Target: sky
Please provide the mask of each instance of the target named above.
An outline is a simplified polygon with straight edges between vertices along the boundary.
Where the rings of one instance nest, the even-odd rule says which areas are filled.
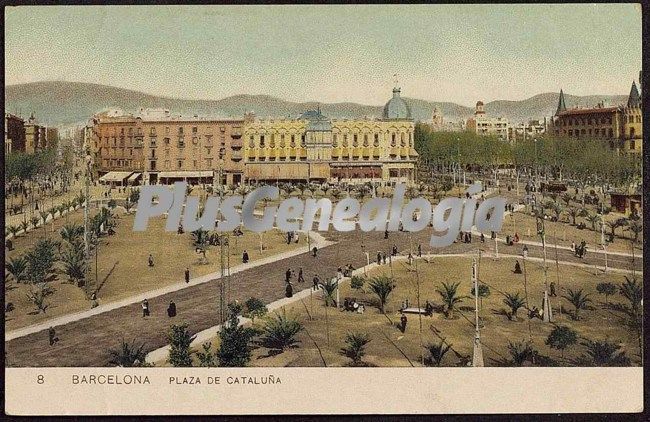
[[[54,80],[105,84],[161,96],[197,99],[217,99],[240,94],[265,94],[293,101],[350,102],[377,105],[385,103],[396,80],[404,96],[434,101],[449,101],[470,106],[478,100],[520,100],[544,92],[558,92],[560,88],[571,95],[628,94],[632,80],[638,80],[642,54],[641,8],[633,4],[451,5],[207,6],[22,6],[5,8],[5,84]]]

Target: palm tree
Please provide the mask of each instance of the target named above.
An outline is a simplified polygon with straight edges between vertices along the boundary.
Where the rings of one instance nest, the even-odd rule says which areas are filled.
[[[586,355],[583,356],[583,360],[592,365],[609,367],[616,366],[627,366],[630,364],[630,360],[626,355],[624,351],[621,351],[619,345],[605,340],[597,340],[595,341],[587,340],[581,344],[586,347]]]
[[[336,291],[338,287],[337,283],[330,279],[324,283],[320,283],[319,287],[323,290],[325,302],[326,307],[331,305],[336,304],[335,295]]]
[[[619,286],[619,293],[625,298],[629,301],[631,310],[635,314],[640,314],[641,306],[641,302],[643,298],[642,288],[641,284],[637,282],[636,278],[630,278],[625,276],[626,281]]]
[[[593,302],[588,298],[589,294],[584,294],[582,289],[575,291],[571,289],[567,289],[567,294],[562,297],[566,299],[573,305],[575,309],[573,317],[574,320],[579,320],[579,311],[582,309],[587,309],[588,303]]]
[[[514,342],[509,342],[508,346],[508,350],[512,358],[511,362],[516,366],[522,366],[526,361],[531,360],[535,353],[530,344],[521,342],[512,343]]]
[[[66,224],[61,228],[60,233],[61,237],[68,242],[72,243],[76,240],[82,238],[84,230],[83,226],[76,224],[72,223],[70,224]]]
[[[290,347],[294,346],[299,342],[295,337],[303,328],[301,323],[296,319],[290,316],[287,316],[285,311],[282,312],[268,318],[262,329],[262,336],[260,340],[260,344],[265,347],[282,351]]]
[[[351,359],[352,359],[351,366],[363,366],[362,358],[365,354],[365,347],[371,340],[368,334],[364,333],[360,333],[348,333],[345,340],[346,346],[341,349],[341,354]]]
[[[380,312],[383,314],[385,313],[385,305],[387,301],[388,297],[395,287],[395,283],[393,278],[385,275],[381,275],[371,279],[368,284],[371,291],[378,297],[379,301]]]
[[[445,315],[448,319],[453,317],[453,311],[456,304],[461,302],[463,299],[469,296],[458,296],[458,288],[461,282],[451,283],[442,282],[442,288],[437,288],[436,290],[442,298],[445,305]]]
[[[77,284],[77,286],[81,286],[82,282],[85,278],[87,269],[83,245],[84,244],[78,243],[73,245],[64,252],[61,257],[64,265],[64,271],[71,281]]]
[[[427,361],[436,366],[440,366],[441,363],[446,353],[451,349],[451,345],[443,341],[437,343],[430,343],[425,346],[426,350],[430,353],[430,357]]]
[[[32,217],[31,217],[30,221],[33,228],[36,229],[38,224],[41,218],[34,216]]]
[[[590,224],[591,222],[592,230],[595,231],[596,231],[596,224],[601,221],[601,217],[598,214],[595,213],[587,215],[586,219]]]
[[[526,302],[524,298],[520,296],[519,291],[515,294],[509,293],[505,293],[505,297],[502,302],[512,310],[508,315],[509,320],[517,320],[517,312],[520,308],[525,306]]]
[[[14,238],[16,238],[18,233],[21,229],[19,226],[15,225],[8,225],[7,228],[8,232],[12,234]]]
[[[20,226],[23,231],[23,234],[27,234],[28,229],[29,227],[29,223],[25,220],[23,220]]]
[[[116,350],[110,350],[109,353],[111,357],[109,363],[121,367],[134,367],[143,366],[145,363],[146,353],[144,350],[145,344],[143,343],[139,346],[137,346],[135,340],[130,344],[123,339],[122,339],[120,348]]]
[[[573,197],[567,192],[566,192],[562,194],[561,198],[565,203],[567,207],[570,205],[571,200],[573,200]]]
[[[9,259],[5,264],[5,268],[9,274],[11,274],[15,281],[18,283],[26,279],[27,264],[27,260],[23,257],[19,256],[19,257]]]

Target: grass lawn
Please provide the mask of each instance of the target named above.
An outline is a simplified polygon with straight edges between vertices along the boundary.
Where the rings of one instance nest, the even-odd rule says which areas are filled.
[[[299,346],[275,355],[265,348],[256,348],[253,353],[252,366],[322,366],[323,362],[314,342],[318,345],[328,366],[342,366],[351,361],[338,352],[345,343],[346,332],[367,332],[372,339],[366,348],[365,363],[380,366],[420,366],[423,350],[420,345],[440,341],[429,327],[434,327],[459,355],[471,358],[474,332],[474,297],[464,298],[458,306],[454,319],[448,319],[437,309],[431,317],[422,316],[422,335],[420,340],[418,314],[409,314],[406,331],[403,335],[394,324],[399,323],[399,305],[408,298],[412,307],[417,306],[417,283],[414,271],[407,271],[407,263],[399,262],[393,267],[397,286],[388,298],[386,316],[379,313],[374,294],[351,290],[348,282],[341,287],[340,298],[353,297],[366,304],[366,312],[362,314],[340,311],[333,307],[327,308],[327,319],[329,323],[329,345],[327,338],[326,312],[320,292],[314,294],[312,298],[286,306],[283,310],[298,317],[305,329],[298,334]],[[596,292],[596,283],[610,281],[617,284],[625,280],[622,274],[603,274],[597,270],[560,265],[558,281],[554,265],[548,272],[549,283],[554,282],[559,286],[558,297],[551,298],[554,315],[554,324],[544,323],[539,319],[529,319],[525,309],[519,309],[517,320],[511,321],[502,313],[505,308],[502,292],[519,293],[524,296],[524,275],[513,273],[514,259],[500,259],[482,258],[479,267],[479,279],[489,285],[491,291],[479,307],[483,326],[481,330],[485,366],[500,366],[500,361],[509,360],[508,342],[526,342],[532,337],[534,349],[565,366],[570,366],[572,359],[584,353],[584,347],[578,344],[566,350],[563,357],[559,351],[550,348],[543,343],[555,324],[565,325],[578,332],[580,342],[583,338],[594,340],[607,339],[621,343],[633,365],[640,365],[637,336],[624,325],[619,313],[605,308],[605,298]],[[423,306],[427,299],[437,308],[442,305],[441,297],[435,290],[442,281],[460,282],[459,295],[470,295],[471,258],[435,258],[433,263],[418,262],[420,277],[420,302]],[[531,304],[541,308],[544,280],[541,263],[526,261],[527,289]],[[568,289],[584,289],[592,301],[587,309],[582,310],[578,322],[572,319],[573,306],[560,296]],[[451,350],[443,357],[442,366],[456,366],[462,360]],[[625,299],[617,294],[609,297],[609,303],[618,303]],[[383,273],[390,275],[390,269],[386,266],[374,271],[372,275]],[[218,337],[211,340],[213,351],[218,346]],[[560,303],[564,309],[560,315]]]
[[[601,231],[597,223],[595,232],[589,222],[583,218],[578,217],[576,223],[584,222],[587,227],[581,230],[571,224],[566,215],[562,215],[560,221],[553,222],[549,220],[545,221],[546,239],[548,246],[554,246],[557,240],[558,246],[570,247],[572,242],[579,244],[583,239],[587,244],[588,252],[596,250],[602,251],[601,242]],[[516,231],[523,240],[542,242],[537,232],[536,218],[526,212],[517,212],[505,217],[500,237],[504,237],[508,234],[513,235]],[[608,251],[632,254],[632,234],[623,230],[620,226],[616,232],[616,239],[608,245]],[[634,244],[635,254],[642,254],[642,237],[640,233],[638,241]],[[618,214],[611,213],[605,217],[608,222],[622,216]],[[605,226],[606,237],[611,232],[609,228]]]
[[[220,247],[212,246],[206,253],[208,264],[200,264],[189,233],[179,235],[175,232],[164,232],[165,218],[150,219],[148,229],[143,232],[132,232],[134,214],[120,214],[116,235],[103,237],[99,246],[97,285],[95,281],[95,258],[91,259],[90,271],[91,291],[98,287],[97,297],[100,304],[107,303],[172,284],[183,280],[185,268],[189,267],[192,278],[220,271]],[[13,303],[15,309],[6,314],[5,330],[11,330],[42,322],[47,319],[90,308],[90,303],[85,297],[83,289],[69,283],[65,274],[58,270],[56,279],[48,284],[56,291],[46,300],[51,304],[45,313],[35,313],[35,306],[26,298],[30,285],[21,283],[17,285],[13,280],[5,285],[5,301]],[[307,249],[306,239],[302,235],[299,244],[286,245],[286,236],[278,230],[263,233],[262,242],[264,249],[260,251],[260,234],[247,231],[240,237],[231,236],[230,255],[230,265],[235,266],[241,264],[241,253],[246,248],[252,261],[297,248]],[[7,258],[23,254],[30,249],[37,239],[46,235],[42,228],[14,239],[14,251],[9,252]],[[51,224],[47,224],[47,235],[61,240],[58,230],[65,224],[66,217],[54,221],[54,232],[51,231]],[[79,210],[69,216],[68,221],[82,224],[83,212]],[[148,267],[148,254],[153,256],[155,265],[152,269]],[[61,269],[59,261],[56,268]]]

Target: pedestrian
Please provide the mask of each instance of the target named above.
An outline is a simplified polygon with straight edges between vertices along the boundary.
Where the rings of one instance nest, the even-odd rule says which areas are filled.
[[[148,265],[149,267],[153,267],[154,266],[154,262],[153,257],[150,253],[148,259]]]
[[[295,239],[294,243],[298,244],[299,242],[299,234],[297,231],[295,234]]]
[[[377,265],[381,265],[381,261],[382,255],[381,257],[381,252],[378,251],[377,254]]]
[[[316,257],[317,255],[317,248],[315,245],[312,249],[312,253],[313,257]]]
[[[299,283],[303,283],[305,281],[303,275],[303,271],[302,267],[299,268],[298,277],[298,281]]]
[[[288,285],[290,282],[290,281],[292,274],[291,269],[287,269],[285,273],[285,281]]]
[[[13,249],[13,244],[11,240],[9,239],[7,239],[6,242],[6,246],[8,250],[8,251],[12,251]]]
[[[409,252],[407,259],[408,259],[408,264],[411,265],[413,264],[413,257],[411,253]]]
[[[520,264],[518,260],[517,259],[515,265],[514,269],[514,273],[517,274],[521,274],[522,272]]]
[[[574,241],[572,241],[571,245],[571,249],[574,253],[575,254],[577,255],[577,250],[576,245]]]
[[[319,285],[320,281],[318,275],[314,275],[313,280],[313,289],[314,291],[318,290]]]
[[[485,243],[485,237],[483,233],[481,233],[480,240],[482,243]]]
[[[386,265],[387,263],[387,254],[384,252],[382,252],[382,257],[383,265]]]
[[[242,254],[242,262],[245,264],[249,262],[249,255],[247,251],[248,250],[244,250]]]
[[[91,309],[95,308],[98,306],[98,302],[96,297],[96,293],[94,291],[91,295],[90,299],[91,301]]]
[[[49,327],[48,331],[48,335],[49,341],[50,346],[54,345],[59,340],[56,336],[55,330],[53,327]]]
[[[550,288],[550,296],[555,297],[556,297],[556,286],[554,282],[551,282],[549,286]]]
[[[339,266],[337,270],[337,274],[336,278],[337,280],[341,280],[343,277],[343,271],[341,267]]]
[[[389,233],[387,229],[386,229],[384,233],[384,239],[388,239],[389,237]]]
[[[527,245],[524,245],[523,250],[523,257],[526,258],[528,257],[528,249]]]
[[[285,295],[287,298],[291,298],[293,295],[293,288],[290,282],[288,282],[285,289]]]
[[[417,256],[420,257],[422,256],[422,248],[421,244],[418,244],[417,251]]]
[[[406,315],[403,312],[400,319],[401,324],[400,327],[400,331],[403,333],[405,333],[406,328],[408,320]]]
[[[167,311],[168,317],[175,317],[177,313],[176,310],[176,305],[173,300],[171,301],[170,302]]]
[[[141,304],[143,315],[143,317],[149,316],[150,315],[149,304],[148,300],[146,299],[144,299]]]
[[[392,250],[392,256],[396,256],[398,254],[398,250],[396,245],[393,245]]]
[[[185,282],[188,283],[190,282],[190,273],[189,268],[186,267],[185,272]]]

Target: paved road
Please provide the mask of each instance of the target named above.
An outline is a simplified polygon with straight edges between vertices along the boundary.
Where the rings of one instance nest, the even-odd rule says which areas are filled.
[[[140,305],[137,303],[57,327],[57,335],[61,341],[50,347],[46,330],[5,342],[6,360],[7,366],[107,366],[110,358],[109,351],[118,347],[122,338],[128,341],[135,340],[146,343],[145,350],[150,351],[169,344],[165,336],[170,324],[166,309],[170,299],[176,302],[178,313],[174,323],[187,322],[191,331],[195,333],[219,324],[219,302],[220,280],[210,282],[160,296],[150,299],[151,317],[142,318]],[[429,229],[412,234],[412,239],[405,233],[391,233],[389,239],[383,239],[383,233],[366,233],[358,232],[342,233],[330,232],[325,236],[340,243],[319,250],[317,259],[306,253],[240,272],[230,280],[230,299],[245,300],[253,295],[268,303],[284,297],[284,274],[287,268],[297,269],[303,266],[306,282],[302,284],[294,283],[296,291],[310,288],[313,273],[333,277],[337,267],[351,263],[355,268],[366,264],[364,249],[370,252],[370,260],[374,258],[378,250],[387,251],[395,243],[400,251],[408,251],[409,243],[415,248],[419,242],[428,252]],[[479,243],[475,235],[473,244],[456,243],[438,252],[443,253],[463,253],[481,247],[487,251],[493,251],[494,242]],[[588,255],[585,259],[576,258],[566,251],[559,251],[559,260],[604,266],[604,260],[595,254]],[[517,254],[521,252],[520,246],[508,247],[500,243],[499,252],[505,254]],[[630,268],[629,259],[618,259],[615,263],[611,258],[608,265],[623,268]],[[541,248],[533,246],[528,249],[530,257],[542,257]],[[642,264],[638,258],[636,268],[641,271]],[[548,259],[554,259],[553,251],[548,251]]]

